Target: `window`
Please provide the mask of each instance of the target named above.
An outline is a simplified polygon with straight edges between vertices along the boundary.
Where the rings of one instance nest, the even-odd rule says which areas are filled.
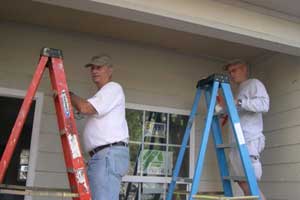
[[[130,138],[129,146],[130,150],[130,170],[128,176],[124,177],[125,183],[123,183],[122,192],[122,198],[127,200],[132,199],[165,199],[167,186],[170,181],[177,158],[188,120],[189,112],[180,110],[137,105],[131,104],[126,107],[126,118],[128,123]],[[193,146],[188,145],[184,158],[179,176],[182,177],[188,177],[192,174],[190,166],[193,166]],[[179,184],[177,185],[181,190],[185,190],[187,186],[186,184]],[[191,136],[192,137],[194,131],[192,131]]]

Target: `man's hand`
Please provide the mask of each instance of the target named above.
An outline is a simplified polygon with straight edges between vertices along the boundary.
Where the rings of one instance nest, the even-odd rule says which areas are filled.
[[[224,110],[226,107],[226,103],[222,94],[219,92],[217,98],[217,102],[219,106],[221,106]]]
[[[238,105],[238,99],[234,99],[234,103],[237,107]]]
[[[74,95],[76,95],[71,91],[69,91],[69,95],[70,97]]]

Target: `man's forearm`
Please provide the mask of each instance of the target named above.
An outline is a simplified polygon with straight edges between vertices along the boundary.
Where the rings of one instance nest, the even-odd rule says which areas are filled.
[[[79,96],[70,91],[69,93],[70,95],[71,103],[75,108],[77,110],[81,113],[84,114],[95,114],[97,113],[93,106],[89,103],[86,99],[82,98]]]

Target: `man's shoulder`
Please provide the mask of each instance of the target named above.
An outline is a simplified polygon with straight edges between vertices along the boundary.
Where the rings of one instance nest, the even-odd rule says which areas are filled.
[[[109,88],[122,89],[122,87],[119,83],[112,81],[111,81],[105,85],[107,86],[105,87]]]
[[[263,81],[258,80],[260,79],[254,78],[250,78],[252,79],[248,79],[248,81],[247,81],[249,85],[265,85],[261,82]]]
[[[246,90],[252,91],[251,90],[261,93],[259,92],[267,93],[267,90],[265,86],[260,80],[254,78],[252,79],[248,79],[247,85],[243,88]]]
[[[110,81],[106,84],[97,92],[96,96],[102,96],[100,95],[108,97],[110,96],[114,96],[117,97],[114,95],[120,96],[124,96],[124,92],[120,84],[119,83]]]
[[[106,84],[102,91],[102,93],[115,94],[119,94],[124,96],[124,92],[122,87],[119,83],[112,81],[110,81],[110,82]]]

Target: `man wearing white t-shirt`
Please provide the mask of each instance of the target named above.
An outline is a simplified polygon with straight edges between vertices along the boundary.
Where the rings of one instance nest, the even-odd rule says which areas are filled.
[[[224,66],[225,70],[229,73],[232,82],[238,86],[238,92],[235,97],[235,101],[240,119],[240,121],[249,154],[252,164],[257,180],[260,180],[262,175],[262,168],[260,160],[260,155],[264,148],[265,144],[265,137],[263,133],[263,119],[262,114],[268,112],[269,108],[269,96],[263,83],[257,79],[249,79],[249,71],[248,66],[246,62],[242,60],[237,59],[231,61]],[[243,170],[241,162],[239,158],[238,149],[234,148],[230,150],[229,156],[235,175],[239,176],[243,176]],[[245,195],[250,195],[249,188],[247,182],[243,181],[238,181],[238,183]],[[261,199],[264,200],[266,199],[261,191]],[[233,138],[231,138],[231,139],[233,143]]]
[[[92,79],[98,90],[94,96],[88,99],[84,99],[70,92],[71,101],[73,106],[81,113],[88,116],[83,135],[83,142],[85,149],[91,157],[88,163],[88,176],[93,200],[118,200],[120,190],[121,178],[127,173],[129,165],[129,159],[128,138],[129,140],[128,128],[125,116],[125,99],[122,87],[117,83],[112,81],[112,72],[113,72],[111,59],[112,58],[106,55],[94,56],[91,60],[85,67],[90,69]]]

